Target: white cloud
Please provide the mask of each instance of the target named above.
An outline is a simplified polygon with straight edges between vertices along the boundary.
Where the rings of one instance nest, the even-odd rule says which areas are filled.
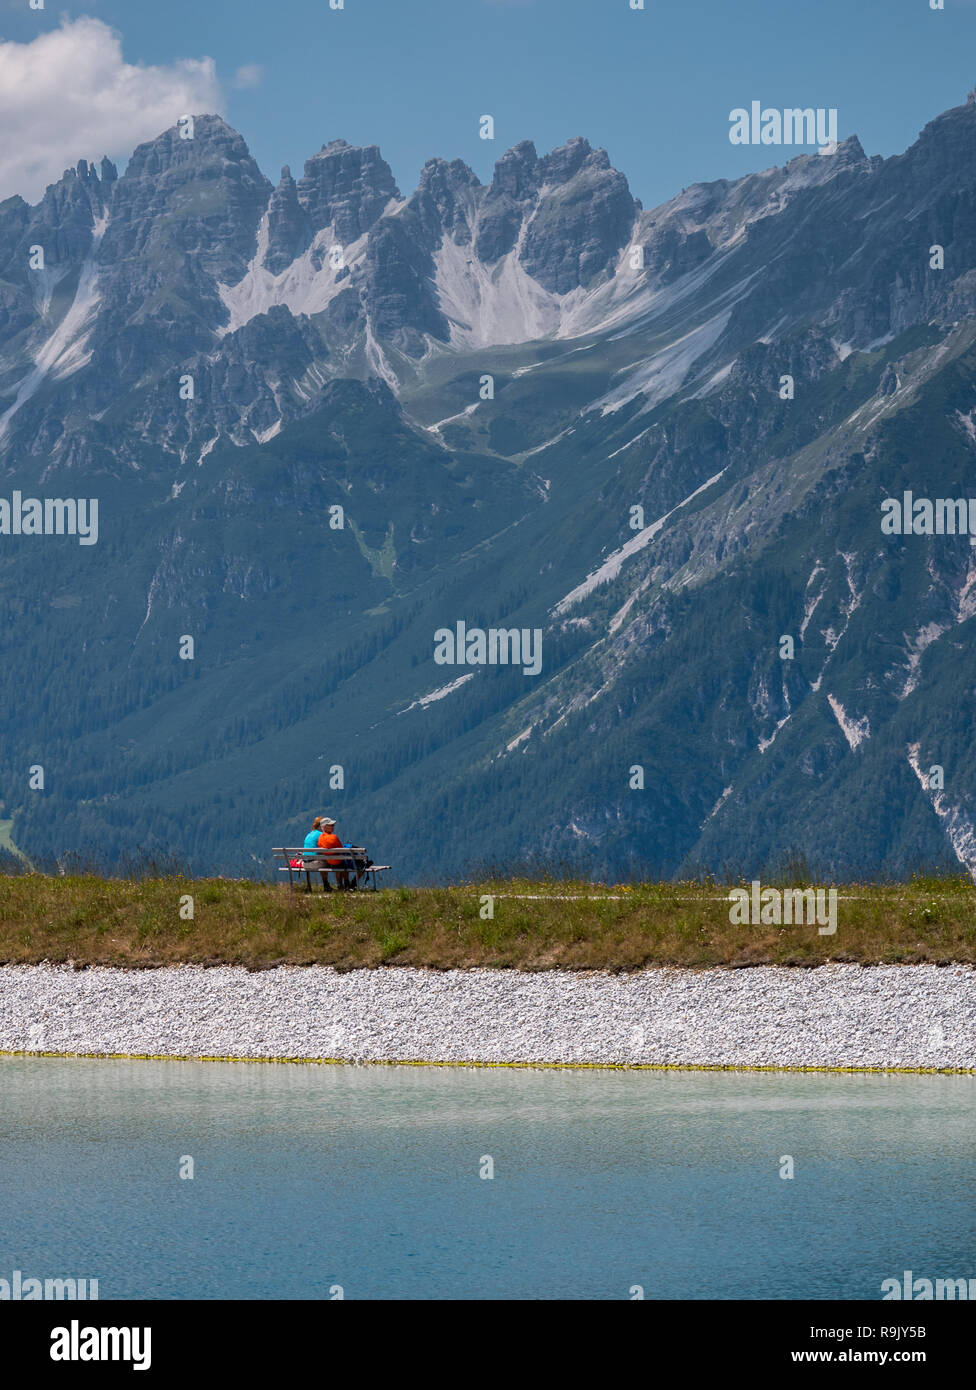
[[[123,60],[121,36],[100,20],[83,17],[25,43],[0,41],[0,199],[16,193],[35,202],[47,186],[81,158],[127,155],[137,144],[172,126],[183,113],[222,112],[223,102],[213,59],[184,59],[167,66],[130,65]]]
[[[258,87],[262,81],[264,76],[264,70],[262,66],[257,64],[248,64],[237,68],[233,84],[236,89],[242,90]]]

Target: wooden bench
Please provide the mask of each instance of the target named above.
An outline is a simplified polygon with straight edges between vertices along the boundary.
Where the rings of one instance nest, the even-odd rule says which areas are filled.
[[[325,850],[307,850],[303,847],[292,848],[281,847],[271,850],[275,858],[284,860],[283,864],[278,865],[278,872],[288,873],[290,887],[304,876],[307,891],[312,892],[311,875],[315,873],[322,875],[324,887],[328,889],[328,874],[335,874],[338,885],[338,874],[346,873],[353,884],[358,888],[361,883],[371,884],[373,892],[377,889],[376,874],[389,871],[392,867],[388,865],[371,864],[364,868],[357,867],[357,858],[361,864],[368,856],[364,848],[356,847],[329,848]],[[296,860],[301,862],[300,868],[293,865]]]

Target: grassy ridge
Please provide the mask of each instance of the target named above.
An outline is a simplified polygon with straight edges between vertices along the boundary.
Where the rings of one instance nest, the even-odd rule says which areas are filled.
[[[565,882],[491,881],[452,888],[398,888],[375,893],[308,894],[277,885],[225,879],[190,879],[181,876],[109,879],[88,875],[50,877],[34,874],[0,878],[0,963],[67,962],[145,967],[184,962],[264,968],[281,964],[324,964],[347,968],[393,965],[543,969],[632,969],[655,965],[706,966],[775,964],[809,966],[832,960],[861,963],[976,963],[976,891],[968,878],[920,879],[901,885],[853,885],[839,890],[837,934],[820,937],[816,926],[732,926],[725,886],[669,884],[611,887]],[[482,919],[482,895],[495,894],[493,919]],[[181,918],[181,900],[193,897],[193,920]]]

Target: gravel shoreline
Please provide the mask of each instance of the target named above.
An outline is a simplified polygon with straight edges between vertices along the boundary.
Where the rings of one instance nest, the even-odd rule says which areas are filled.
[[[770,967],[694,971],[661,967],[623,976],[600,972],[432,971],[402,967],[339,973],[328,967],[284,967],[252,974],[239,967],[181,966],[139,971],[99,967],[76,971],[65,965],[0,966],[0,1051],[374,1061],[506,1062],[747,1066],[976,1068],[976,970],[971,967],[829,965],[813,969]]]

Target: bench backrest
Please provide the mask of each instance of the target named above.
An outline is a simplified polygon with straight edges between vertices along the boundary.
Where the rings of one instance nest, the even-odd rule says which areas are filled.
[[[273,856],[287,859],[298,858],[305,862],[314,862],[321,858],[326,858],[330,860],[341,858],[351,860],[358,856],[366,856],[366,850],[361,847],[344,847],[307,848],[303,847],[287,848],[276,848],[272,850]]]

